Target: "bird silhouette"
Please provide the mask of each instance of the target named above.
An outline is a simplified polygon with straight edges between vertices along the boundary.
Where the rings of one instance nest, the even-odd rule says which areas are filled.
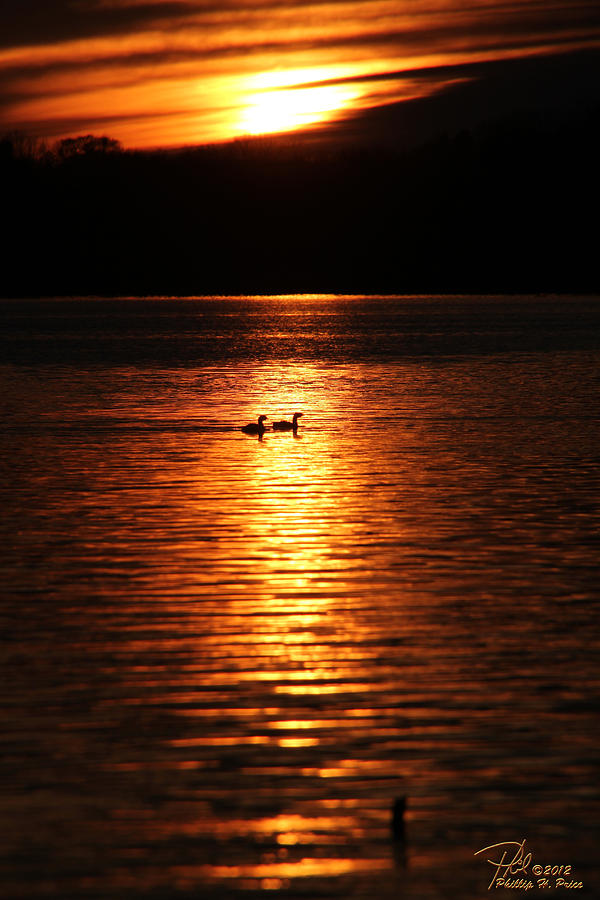
[[[294,413],[292,422],[284,420],[276,421],[273,422],[272,425],[273,430],[282,431],[296,431],[298,427],[298,420],[303,414],[298,412]]]
[[[247,434],[256,435],[261,435],[265,432],[265,427],[263,423],[268,417],[265,415],[260,415],[256,423],[250,423],[242,427],[241,431]]]

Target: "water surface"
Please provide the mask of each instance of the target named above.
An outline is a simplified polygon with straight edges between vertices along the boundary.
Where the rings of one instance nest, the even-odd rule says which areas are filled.
[[[598,583],[600,456],[600,302],[593,298],[355,298],[315,297],[2,301],[2,595],[4,694],[3,881],[14,898],[247,897],[269,893],[293,897],[471,898],[484,895],[493,872],[476,850],[496,842],[526,840],[537,864],[570,864],[589,897],[598,883]],[[290,418],[295,410],[304,414],[297,434],[266,432],[262,439],[243,435],[238,426],[259,416]],[[407,797],[404,842],[391,839],[390,809],[399,794]]]

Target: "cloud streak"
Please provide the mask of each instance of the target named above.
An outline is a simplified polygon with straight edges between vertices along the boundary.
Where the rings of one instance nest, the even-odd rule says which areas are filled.
[[[226,0],[218,3],[175,0],[23,0],[6,15],[0,40],[0,130],[19,128],[41,137],[56,138],[83,131],[108,132],[128,146],[164,146],[231,139],[248,129],[248,111],[261,104],[256,82],[268,72],[289,73],[291,82],[316,91],[327,83],[353,87],[340,94],[340,108],[328,110],[323,120],[343,117],[371,105],[381,105],[446,87],[448,82],[447,68],[600,44],[600,10],[596,2],[543,2],[531,0],[510,3],[487,0],[469,6],[456,0],[433,0],[417,4],[410,0],[341,0],[280,2],[273,0]],[[277,130],[276,105],[270,97],[271,130]],[[285,122],[295,122],[289,108],[292,97],[288,92]]]

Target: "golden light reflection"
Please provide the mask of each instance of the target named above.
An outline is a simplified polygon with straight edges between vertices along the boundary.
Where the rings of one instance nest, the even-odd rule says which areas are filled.
[[[194,421],[208,405],[222,422],[249,421],[264,410],[273,420],[304,411],[299,437],[268,431],[261,442],[233,429],[209,435],[203,442],[188,438],[186,462],[181,464],[182,436],[177,434],[177,503],[167,514],[178,525],[174,540],[164,542],[169,565],[159,558],[145,577],[154,606],[136,598],[127,619],[116,618],[127,649],[128,677],[102,711],[109,718],[115,709],[168,710],[164,727],[153,740],[151,760],[132,745],[129,759],[106,763],[118,776],[145,777],[153,769],[170,789],[189,776],[186,804],[172,804],[164,815],[134,823],[136,846],[145,840],[161,846],[175,836],[220,842],[218,858],[206,851],[193,868],[169,871],[175,880],[243,885],[272,890],[298,879],[387,871],[395,864],[389,844],[389,802],[408,766],[398,762],[398,754],[413,753],[421,767],[431,745],[398,737],[396,699],[406,696],[410,659],[399,672],[392,659],[381,658],[379,635],[387,633],[401,603],[379,611],[370,600],[381,578],[376,555],[358,557],[357,543],[366,539],[361,525],[374,506],[372,494],[362,499],[354,485],[369,474],[369,457],[348,454],[349,437],[341,423],[351,404],[360,402],[360,390],[345,371],[300,363],[285,366],[248,365],[243,404],[236,393],[229,409],[216,375],[199,400],[193,377],[184,417]],[[218,472],[221,488],[209,515],[205,506]],[[288,302],[282,297],[279,315],[288,315]],[[402,636],[403,617],[393,633]]]
[[[365,829],[358,826],[359,818],[349,815],[306,816],[295,814],[286,814],[261,818],[222,818],[214,817],[207,806],[199,817],[189,820],[178,820],[167,822],[154,822],[149,814],[145,823],[146,832],[159,832],[164,837],[183,836],[214,835],[223,840],[232,838],[252,836],[260,841],[266,837],[274,837],[275,843],[283,847],[317,840],[326,843],[338,843],[340,835],[362,836]],[[132,818],[131,810],[124,808],[116,811],[115,820],[126,821]],[[279,858],[286,858],[287,854],[285,849],[279,849],[278,854]],[[376,827],[370,822],[369,827]]]
[[[281,747],[298,748],[316,746],[320,743],[319,738],[276,738],[265,735],[238,735],[233,736],[201,737],[176,739],[166,742],[169,746],[182,748],[186,747],[237,747],[246,745],[253,746],[265,746],[272,745]],[[271,727],[279,727],[282,723],[276,723]]]
[[[278,776],[300,774],[304,777],[315,777],[321,779],[337,779],[351,777],[360,777],[376,775],[380,777],[388,777],[392,778],[398,776],[398,762],[394,759],[348,759],[339,761],[337,765],[325,767],[313,766],[306,766],[299,769],[294,766],[248,766],[242,770],[247,774],[273,777]],[[429,746],[424,742],[415,742],[412,746],[424,749]],[[403,746],[407,746],[407,742],[403,742]]]
[[[266,878],[270,877],[297,878],[313,876],[331,876],[355,873],[384,871],[390,868],[390,858],[363,858],[351,859],[329,858],[306,858],[296,862],[277,862],[234,866],[220,865],[208,865],[193,867],[176,867],[175,874],[191,877],[201,875],[210,879],[237,879],[245,876],[249,877]]]
[[[276,745],[282,748],[288,748],[292,749],[297,748],[303,748],[317,746],[322,742],[316,738],[280,738],[275,740]]]

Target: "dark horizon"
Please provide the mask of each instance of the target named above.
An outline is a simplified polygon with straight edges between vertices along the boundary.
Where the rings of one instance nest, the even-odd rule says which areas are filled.
[[[600,69],[600,51],[590,49],[542,58],[491,63],[469,70],[469,78],[431,97],[364,112],[359,120],[298,132],[158,151],[122,151],[117,142],[63,140],[52,155],[21,154],[15,136],[4,138],[1,164],[9,226],[1,290],[2,296],[79,295],[171,295],[298,293],[479,293],[594,292],[599,290],[594,234],[589,224],[598,200],[597,160],[600,155],[600,82],[591,76]]]

